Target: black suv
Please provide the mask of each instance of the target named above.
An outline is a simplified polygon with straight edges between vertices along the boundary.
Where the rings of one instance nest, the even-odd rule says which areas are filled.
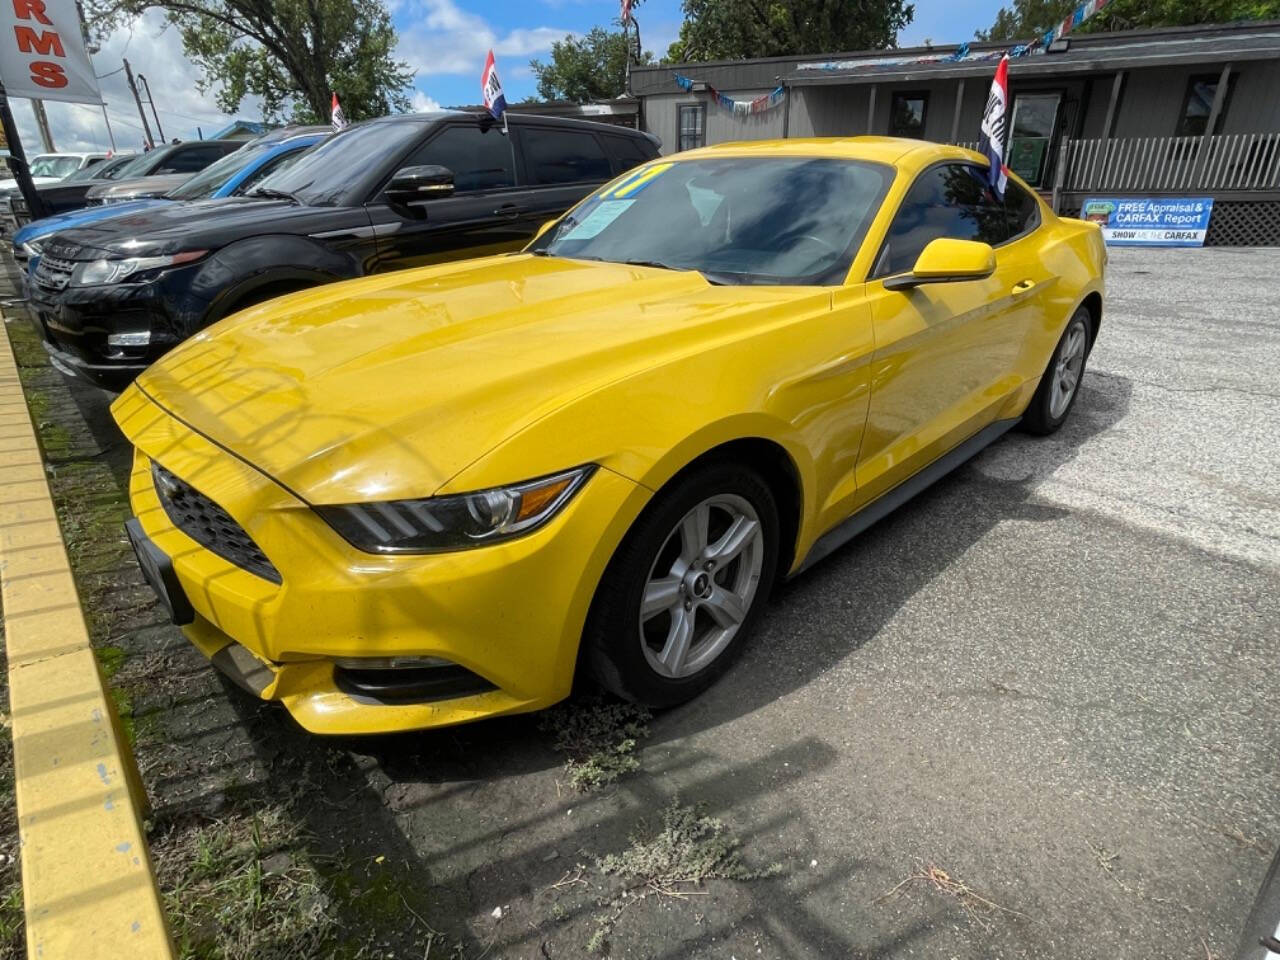
[[[390,116],[344,129],[245,196],[152,208],[53,235],[45,244],[30,290],[32,311],[56,366],[118,390],[162,354],[199,329],[239,309],[297,289],[371,273],[515,250],[525,246],[544,222],[557,217],[602,182],[658,155],[658,142],[646,133],[592,122],[509,114],[509,136],[490,116],[456,112]]]

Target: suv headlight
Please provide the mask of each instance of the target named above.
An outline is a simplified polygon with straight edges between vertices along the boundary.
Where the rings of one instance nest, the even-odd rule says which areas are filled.
[[[112,260],[102,259],[80,263],[73,270],[70,283],[74,286],[104,285],[120,282],[137,273],[181,264],[193,261],[205,255],[206,251],[187,251],[169,256],[139,257]]]
[[[24,255],[28,258],[40,255],[42,249],[39,240],[32,240],[23,243],[22,247]]]
[[[369,553],[431,553],[458,550],[504,541],[528,533],[549,521],[567,504],[596,468],[592,463],[575,469],[518,484],[465,494],[377,503],[314,507],[318,514],[352,546]]]

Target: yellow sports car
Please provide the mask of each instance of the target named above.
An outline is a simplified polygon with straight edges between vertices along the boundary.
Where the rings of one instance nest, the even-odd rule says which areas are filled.
[[[545,229],[525,252],[360,279],[293,294],[232,316],[165,356],[114,402],[113,413],[135,448],[129,531],[147,576],[188,638],[244,688],[282,704],[309,731],[356,734],[437,726],[545,707],[566,696],[580,674],[643,705],[670,706],[705,690],[740,652],[773,584],[820,559],[1015,425],[1048,434],[1067,418],[1101,320],[1105,251],[1096,225],[1059,217],[1013,176],[1000,200],[987,187],[987,161],[972,151],[908,140],[864,137],[722,145],[651,162],[614,181]]]

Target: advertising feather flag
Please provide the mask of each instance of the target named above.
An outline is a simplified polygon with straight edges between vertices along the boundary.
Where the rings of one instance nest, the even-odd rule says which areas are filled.
[[[1007,178],[1007,169],[1004,163],[1004,151],[1008,94],[1008,67],[1009,59],[1006,54],[998,65],[981,123],[979,150],[987,156],[990,162],[990,169],[988,173],[988,184],[998,198],[1003,199]]]
[[[331,122],[334,132],[339,131],[345,127],[347,123],[336,92],[332,92],[331,109]]]

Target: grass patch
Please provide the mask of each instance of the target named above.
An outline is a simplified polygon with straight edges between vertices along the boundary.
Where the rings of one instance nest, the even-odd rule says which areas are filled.
[[[554,735],[553,748],[566,755],[566,771],[570,785],[579,791],[586,792],[610,784],[640,768],[639,760],[635,753],[640,740],[648,735],[651,715],[645,708],[627,702],[594,698],[586,701],[566,703],[546,712],[540,723],[541,730]]]
[[[234,814],[218,821],[178,824],[162,836],[153,839],[157,869],[178,954],[184,960],[246,960],[250,958],[318,956],[331,939],[337,924],[331,897],[324,892],[320,871],[299,854],[298,828],[280,807],[271,807],[254,814]]]
[[[643,830],[631,836],[629,847],[620,853],[608,855],[597,860],[597,867],[602,873],[620,878],[625,886],[603,904],[608,911],[597,919],[597,927],[586,945],[589,952],[607,952],[609,936],[618,920],[628,907],[653,895],[681,898],[688,896],[707,879],[749,881],[775,876],[783,871],[782,864],[776,863],[762,870],[749,867],[741,859],[740,842],[719,819],[705,815],[698,807],[681,805],[677,797],[663,812],[661,824],[656,830]]]

